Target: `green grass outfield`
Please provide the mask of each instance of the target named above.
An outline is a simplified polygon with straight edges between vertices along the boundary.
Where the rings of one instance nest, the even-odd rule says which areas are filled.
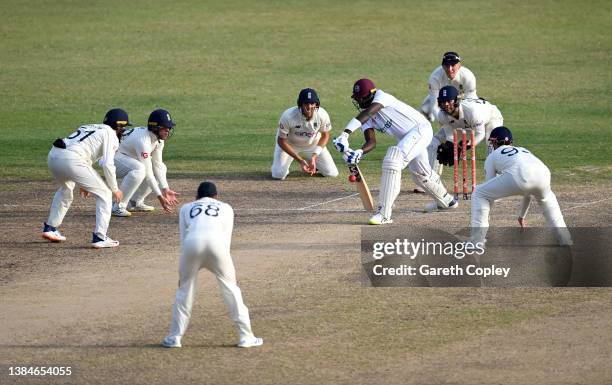
[[[550,166],[557,180],[573,183],[610,180],[611,111],[612,3],[605,1],[386,1],[257,1],[27,1],[3,0],[0,48],[1,59],[0,86],[3,96],[0,105],[0,178],[5,181],[49,178],[45,157],[54,138],[67,135],[81,123],[100,122],[107,109],[118,106],[127,110],[135,124],[144,125],[149,112],[160,107],[170,110],[178,124],[165,153],[171,175],[209,176],[234,174],[262,177],[269,173],[277,121],[282,111],[294,103],[299,89],[309,86],[318,90],[324,107],[330,112],[336,134],[356,112],[349,99],[353,81],[361,77],[370,77],[382,88],[417,108],[426,94],[428,75],[439,64],[442,52],[455,49],[463,56],[465,65],[476,73],[479,94],[498,105],[518,144],[527,146]],[[364,159],[365,171],[378,175],[388,139],[384,139],[376,151]]]

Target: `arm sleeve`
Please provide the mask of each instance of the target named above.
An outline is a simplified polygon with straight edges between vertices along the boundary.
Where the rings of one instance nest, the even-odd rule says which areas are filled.
[[[482,120],[477,120],[471,127],[474,131],[475,139],[475,143],[476,145],[480,143],[485,137],[485,122]]]
[[[282,115],[279,121],[278,128],[278,137],[283,138],[288,138],[289,134],[290,122],[286,119],[285,118],[285,114]]]
[[[114,164],[114,156],[119,144],[117,137],[111,132],[104,130],[103,152],[101,158],[98,162],[102,169],[105,177],[106,182],[112,192],[118,191],[118,186],[116,178],[116,168]]]
[[[429,111],[435,115],[439,109],[437,107],[437,99],[440,88],[439,80],[437,78],[435,69],[430,76],[428,82],[429,97],[428,98],[429,107]]]
[[[153,172],[156,179],[160,188],[164,189],[169,187],[166,177],[167,167],[164,163],[162,158],[163,150],[165,143],[166,142],[162,141],[161,142],[156,149],[152,151],[151,156]]]
[[[189,207],[188,203],[181,208],[179,215],[179,227],[180,239],[182,245],[183,243],[187,233],[188,223]]]
[[[487,158],[485,161],[485,166],[484,164],[485,172],[485,181],[487,181],[493,178],[497,175],[496,172],[493,157],[495,156],[492,152]]]
[[[474,99],[478,98],[477,94],[476,83],[476,79],[474,74],[469,70],[467,70],[465,74],[464,91],[464,98],[467,99]]]
[[[331,131],[332,127],[331,124],[331,120],[326,110],[322,108],[319,108],[320,123],[320,127],[319,131],[323,132],[327,132]]]
[[[530,194],[528,194],[523,196],[523,198],[521,206],[519,210],[519,217],[521,218],[525,218],[529,209],[531,202],[532,198]]]
[[[231,242],[232,238],[234,221],[234,213],[233,209],[230,205],[226,205],[226,206],[228,210],[228,215],[226,231],[226,235],[228,242],[228,246],[231,246]]]
[[[138,158],[143,164],[145,168],[145,179],[147,183],[154,193],[158,196],[162,195],[153,171],[152,161],[151,159],[152,155],[151,150],[151,146],[148,146],[144,143],[138,143]]]

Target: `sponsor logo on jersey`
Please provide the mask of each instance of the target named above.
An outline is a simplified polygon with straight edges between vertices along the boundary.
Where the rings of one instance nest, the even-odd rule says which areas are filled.
[[[317,134],[314,132],[297,132],[296,131],[295,136],[308,137],[312,137]]]
[[[141,155],[144,159],[148,158],[149,154],[146,152],[142,152]]]

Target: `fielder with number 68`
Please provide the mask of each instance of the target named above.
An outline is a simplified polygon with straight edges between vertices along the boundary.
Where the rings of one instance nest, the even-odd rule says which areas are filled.
[[[248,309],[244,304],[241,292],[236,282],[236,274],[230,251],[234,217],[233,209],[230,205],[218,200],[216,186],[210,182],[204,182],[198,187],[196,201],[186,204],[181,208],[179,216],[179,223],[181,251],[179,262],[179,286],[176,293],[176,299],[173,307],[172,320],[169,333],[161,345],[170,348],[178,348],[182,346],[181,341],[190,320],[199,270],[205,268],[214,274],[221,289],[223,297],[239,335],[238,347],[246,348],[263,345],[263,339],[254,336],[251,327]]]

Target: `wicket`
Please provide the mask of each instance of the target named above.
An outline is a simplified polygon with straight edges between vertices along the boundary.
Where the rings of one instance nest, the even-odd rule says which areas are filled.
[[[468,129],[455,129],[453,132],[453,142],[454,190],[455,199],[459,199],[459,131],[461,131],[461,148],[462,152],[461,156],[462,166],[462,181],[463,199],[465,200],[469,199],[469,195],[474,191],[476,184],[476,156],[475,135],[474,130]],[[471,191],[468,191],[468,177],[467,146],[467,132],[470,131],[471,155]]]

